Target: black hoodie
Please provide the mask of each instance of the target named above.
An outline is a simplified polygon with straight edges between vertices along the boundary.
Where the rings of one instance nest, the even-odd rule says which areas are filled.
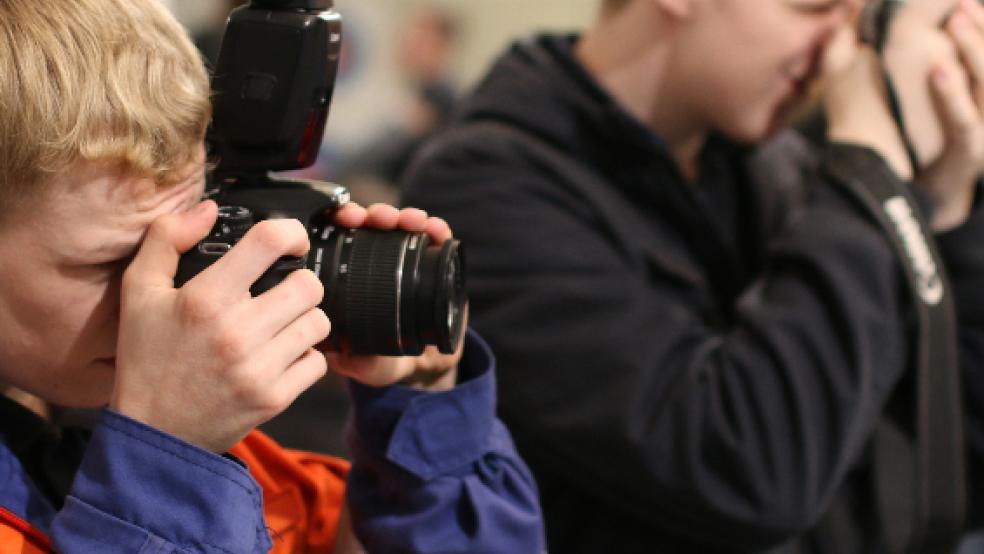
[[[617,104],[578,63],[571,52],[576,38],[545,36],[518,43],[500,59],[461,110],[455,124],[421,152],[404,181],[406,202],[445,218],[466,246],[472,323],[491,343],[499,359],[500,411],[540,483],[550,549],[553,553],[778,552],[875,552],[880,541],[873,511],[867,448],[871,432],[909,367],[902,276],[887,241],[856,205],[819,177],[820,159],[803,139],[790,135],[755,153],[719,138],[710,139],[701,156],[698,180],[687,183],[661,140]],[[984,215],[978,210],[967,224],[941,239],[960,300],[969,391],[968,407],[983,403],[984,297],[971,283],[984,278]],[[975,473],[980,469],[982,419],[971,411],[967,423]],[[858,148],[857,169],[886,179],[880,158]]]

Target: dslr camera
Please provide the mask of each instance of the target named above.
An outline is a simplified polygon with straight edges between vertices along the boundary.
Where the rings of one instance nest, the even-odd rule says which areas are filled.
[[[250,290],[255,296],[271,288],[296,269],[307,268],[315,273],[326,287],[321,307],[333,321],[328,348],[360,354],[418,355],[426,345],[436,345],[441,352],[452,353],[462,337],[465,294],[462,247],[455,239],[436,246],[425,233],[344,228],[333,224],[333,213],[350,199],[345,188],[324,182],[272,179],[270,172],[310,167],[316,159],[327,120],[340,55],[342,24],[331,0],[254,0],[230,13],[213,76],[213,120],[207,138],[210,158],[216,161],[208,176],[208,194],[220,204],[218,220],[208,236],[181,257],[175,280],[179,287],[227,253],[258,220],[295,217],[310,231],[311,249],[304,258],[282,257],[260,277]]]

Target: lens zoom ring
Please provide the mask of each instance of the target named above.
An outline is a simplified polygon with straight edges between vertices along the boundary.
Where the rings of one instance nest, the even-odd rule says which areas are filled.
[[[398,330],[399,326],[398,318],[399,310],[398,294],[401,253],[407,237],[406,233],[383,232],[368,230],[355,231],[350,253],[348,272],[348,293],[345,299],[345,311],[348,320],[346,326],[349,343],[354,352],[372,352],[382,354],[400,354],[395,347],[399,342]]]

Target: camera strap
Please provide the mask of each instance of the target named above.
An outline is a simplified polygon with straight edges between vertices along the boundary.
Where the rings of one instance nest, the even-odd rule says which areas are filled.
[[[915,148],[911,140],[903,115],[901,102],[895,86],[882,60],[881,67],[882,78],[887,98],[890,111],[897,128],[911,166],[914,173],[918,173],[922,166]]]
[[[861,40],[871,46],[877,51],[880,63],[881,78],[891,114],[899,133],[909,161],[914,173],[919,171],[921,166],[918,155],[911,140],[904,120],[901,102],[896,88],[884,62],[884,48],[887,41],[890,25],[896,13],[904,6],[905,2],[901,0],[880,0],[866,3],[861,11],[859,34]]]
[[[832,145],[826,171],[855,198],[881,226],[901,261],[916,315],[913,332],[914,386],[900,388],[895,394],[913,394],[911,398],[901,397],[903,404],[914,407],[912,421],[901,423],[884,416],[874,434],[875,487],[882,533],[890,554],[953,553],[963,532],[966,507],[966,486],[961,385],[957,349],[957,328],[951,288],[932,232],[908,188],[881,162],[870,164],[862,173],[853,162],[860,162],[857,147]],[[871,175],[881,171],[881,178],[858,178],[859,174]]]

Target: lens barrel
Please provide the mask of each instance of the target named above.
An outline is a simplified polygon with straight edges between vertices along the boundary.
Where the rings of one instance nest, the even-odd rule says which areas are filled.
[[[426,234],[336,227],[312,238],[312,248],[307,264],[324,282],[326,291],[322,307],[332,320],[332,332],[327,341],[337,350],[363,354],[398,355],[419,355],[426,345],[433,344],[443,353],[452,353],[460,340],[466,299],[463,266],[463,252],[459,240],[449,240],[437,247]]]

